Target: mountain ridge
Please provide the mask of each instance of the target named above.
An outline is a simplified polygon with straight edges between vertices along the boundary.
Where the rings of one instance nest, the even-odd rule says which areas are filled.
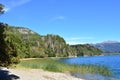
[[[110,43],[120,43],[119,41],[107,40],[106,41],[95,43],[93,44],[99,44]]]
[[[116,52],[116,53],[119,52],[120,52],[120,42],[116,41],[107,40],[109,41],[105,41],[100,43],[90,44],[91,45],[97,48],[98,48],[104,52],[108,52],[112,53],[113,51],[113,53]]]

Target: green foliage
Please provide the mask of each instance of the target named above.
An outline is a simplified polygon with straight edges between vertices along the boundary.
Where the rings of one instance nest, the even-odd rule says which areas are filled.
[[[94,65],[84,64],[78,65],[66,64],[61,62],[55,61],[58,59],[44,58],[42,59],[38,59],[26,60],[22,60],[19,65],[20,66],[28,68],[39,69],[43,69],[48,71],[59,72],[64,72],[68,71],[72,73],[74,73],[75,72],[84,74],[85,73],[100,74],[106,76],[110,76],[111,74],[111,72],[107,67],[99,65]]]
[[[102,51],[97,48],[94,47],[88,44],[82,44],[84,45],[80,44],[78,45],[71,45],[71,47],[73,47],[77,52],[77,56],[90,56],[97,55],[101,55]]]
[[[20,27],[13,27],[3,23],[0,23],[5,26],[0,27],[2,28],[2,27],[6,29],[0,30],[4,32],[1,32],[6,34],[4,35],[0,35],[5,38],[2,39],[4,39],[2,43],[1,41],[1,45],[4,41],[6,45],[10,50],[7,50],[7,54],[8,52],[10,53],[14,53],[18,55],[15,55],[20,57],[18,58],[28,58],[35,57],[33,58],[39,57],[37,58],[42,57],[67,57],[71,55],[74,56],[75,52],[74,51],[70,51],[72,50],[70,46],[66,44],[65,40],[58,35],[55,35],[49,34],[45,36],[38,35],[38,34],[26,28]]]
[[[73,54],[71,54],[72,53],[71,51],[67,49],[69,48],[66,48],[71,46],[67,45],[64,39],[57,35],[53,35],[49,34],[48,35],[43,37],[44,38],[43,41],[45,44],[44,43],[45,49],[45,53],[48,54],[49,57],[66,57]],[[69,55],[68,52],[71,52],[70,54]]]
[[[0,61],[1,65],[6,65],[6,66],[10,64],[18,63],[20,58],[32,58],[49,57],[67,57],[80,56],[89,55],[87,56],[100,55],[101,53],[101,51],[100,50],[93,47],[87,44],[85,45],[73,45],[71,46],[67,44],[66,43],[64,39],[58,35],[55,35],[49,34],[45,36],[42,36],[26,28],[22,27],[17,27],[9,26],[8,24],[0,23],[0,52]]]
[[[9,66],[11,64],[18,63],[19,61],[18,53],[17,49],[19,49],[17,43],[19,42],[16,42],[20,40],[19,39],[15,34],[7,34],[7,32],[6,32],[9,28],[7,24],[4,24],[0,23],[0,39],[1,37],[0,42],[0,66]]]
[[[50,64],[45,64],[43,68],[44,70],[56,72],[62,72],[61,66],[60,68],[59,66],[55,64],[52,64],[48,63]]]

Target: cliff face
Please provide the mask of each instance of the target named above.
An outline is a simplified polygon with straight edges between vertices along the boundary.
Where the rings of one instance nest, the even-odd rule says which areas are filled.
[[[9,48],[6,52],[12,51],[14,51],[10,53],[17,53],[18,56],[19,54],[19,58],[23,58],[36,57],[64,57],[75,56],[79,55],[81,50],[83,49],[78,47],[78,48],[74,48],[74,47],[67,44],[66,43],[64,39],[58,35],[54,35],[50,34],[46,35],[40,35],[27,28],[21,27],[16,27],[10,26],[6,24],[1,23],[0,26],[0,28],[4,27],[5,28],[2,33],[3,33],[7,36],[4,38],[3,38],[5,42],[5,44],[7,44]],[[89,49],[90,47],[85,50],[87,51],[91,50]],[[81,55],[82,56],[85,54]],[[87,55],[86,53],[85,55]],[[79,48],[79,49],[78,51],[78,49]]]

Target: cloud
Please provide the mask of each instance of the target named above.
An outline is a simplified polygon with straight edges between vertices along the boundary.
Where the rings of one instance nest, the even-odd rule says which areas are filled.
[[[72,45],[76,44],[80,44],[91,43],[88,41],[95,39],[92,37],[75,37],[71,38],[67,38],[65,39],[67,43],[68,44]]]
[[[31,1],[32,0],[1,0],[0,3],[3,3],[1,4],[5,5],[5,9],[3,10],[8,11],[15,7],[20,6],[27,3]]]
[[[76,42],[72,41],[74,42],[70,41],[72,42],[67,42],[67,44],[71,45],[82,44],[86,44],[91,42]]]
[[[11,9],[9,8],[5,8],[4,11],[7,12]]]
[[[55,20],[62,20],[66,18],[63,16],[58,16],[53,19]]]
[[[57,17],[53,17],[47,22],[50,23],[55,23],[53,22],[59,23],[64,20],[65,20],[65,17],[63,16],[55,16]]]
[[[66,18],[63,16],[56,16],[58,17],[54,17],[50,20],[52,21],[63,20]]]
[[[94,39],[93,37],[75,37],[71,38],[67,38],[66,40],[83,40]]]

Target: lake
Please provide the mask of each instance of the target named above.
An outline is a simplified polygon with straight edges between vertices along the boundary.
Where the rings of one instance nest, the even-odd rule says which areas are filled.
[[[90,64],[103,65],[108,67],[113,73],[112,77],[119,79],[120,79],[120,55],[108,55],[104,56],[97,56],[87,57],[83,57],[69,58],[61,59],[60,61],[71,64]]]

